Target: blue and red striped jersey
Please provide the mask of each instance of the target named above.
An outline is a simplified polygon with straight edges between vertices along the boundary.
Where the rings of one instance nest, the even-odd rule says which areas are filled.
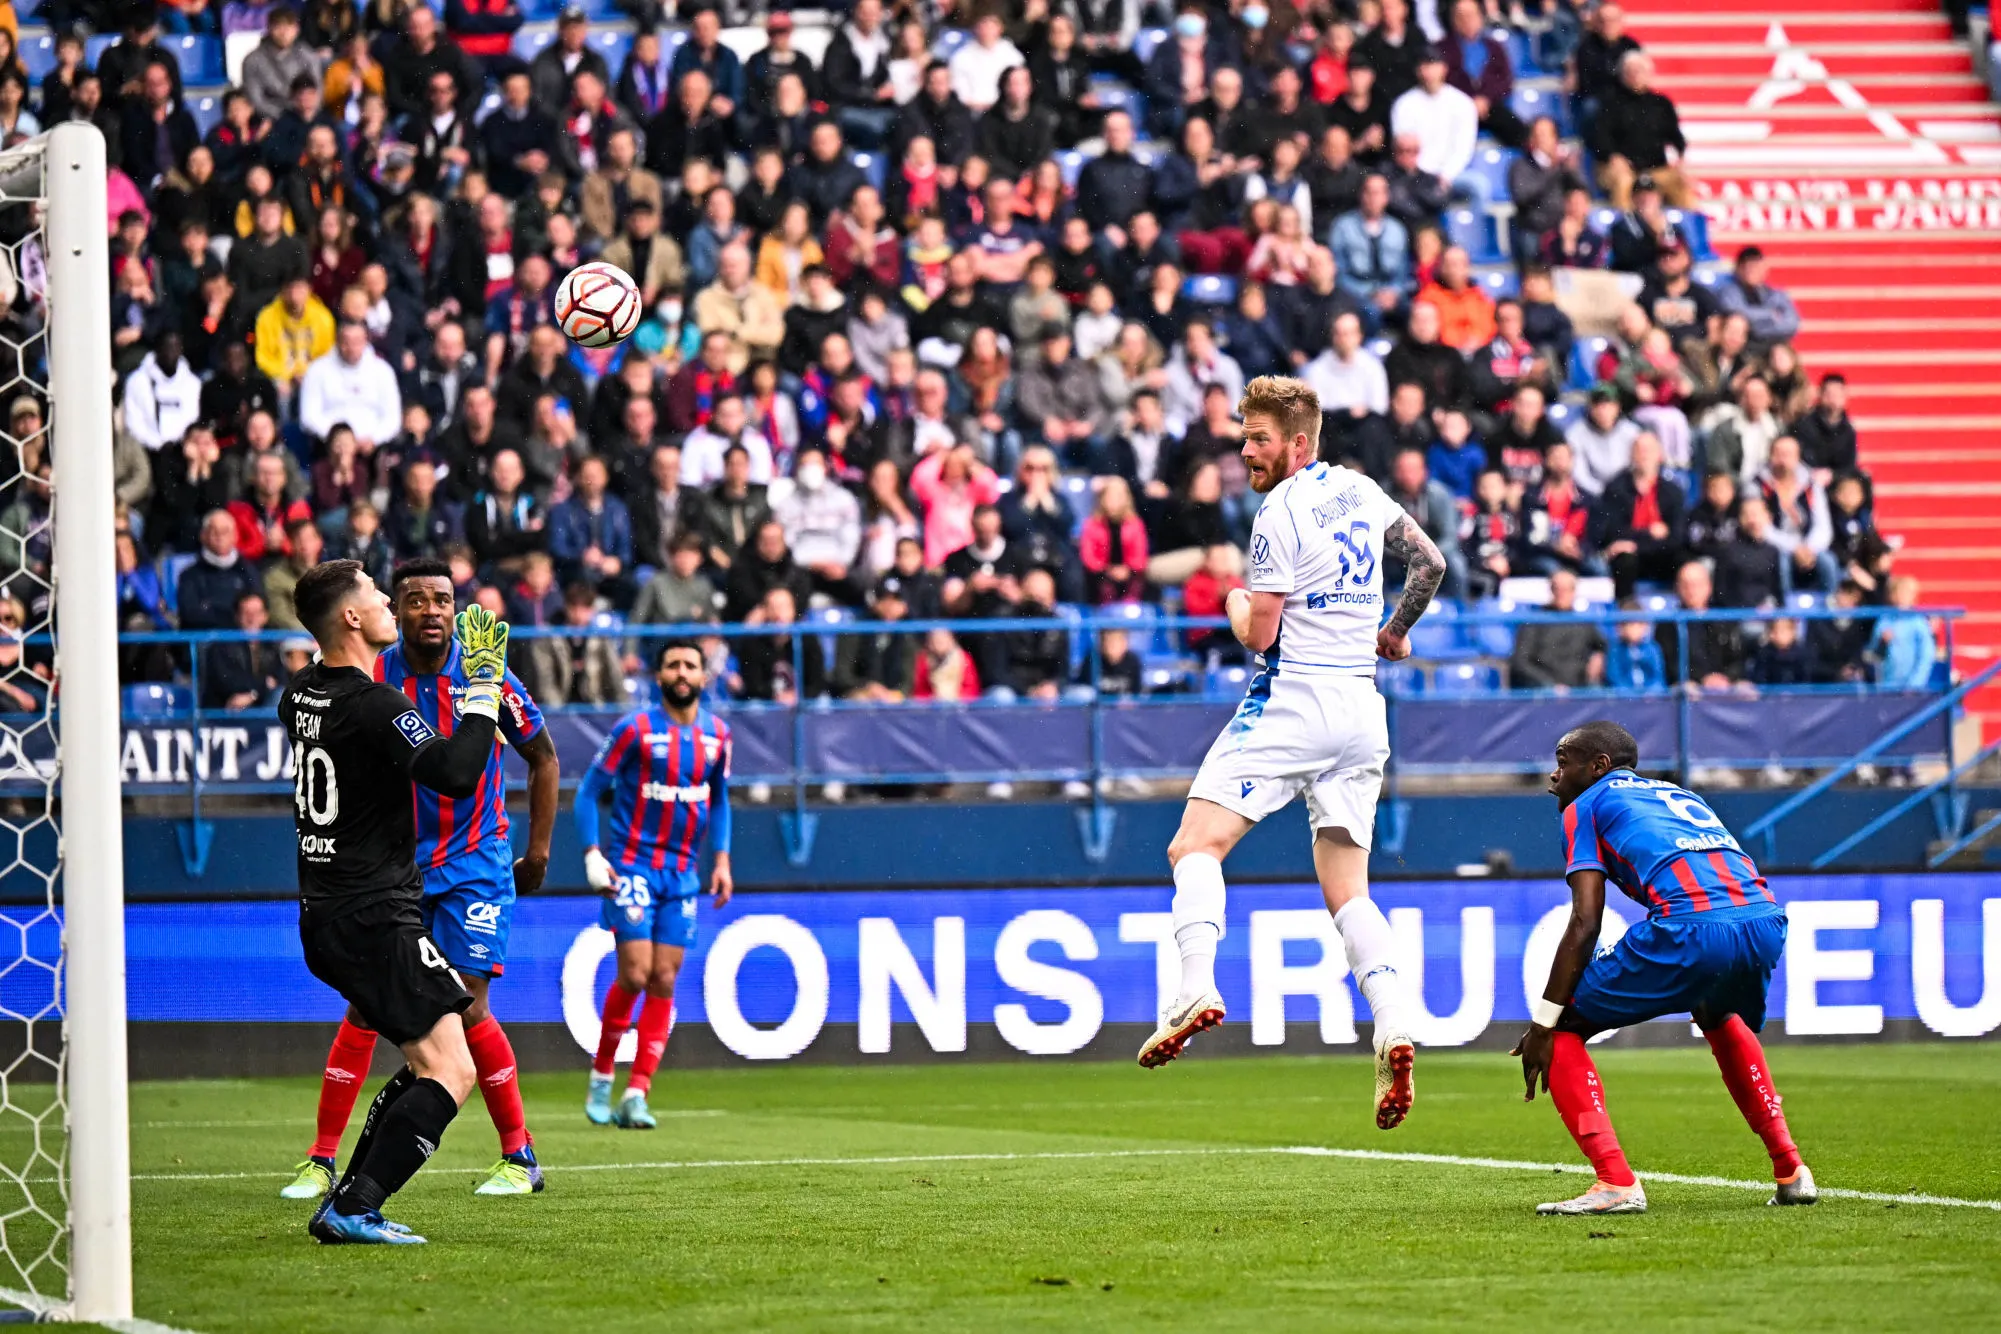
[[[730,768],[731,732],[726,724],[702,707],[690,725],[677,724],[663,709],[651,708],[631,714],[612,729],[581,783],[574,803],[582,846],[598,846],[613,864],[687,873],[696,869],[705,833],[718,853],[730,851],[731,824],[727,782]],[[608,787],[613,795],[610,837],[599,839],[599,799]]]
[[[543,715],[517,677],[510,670],[505,677],[496,743],[473,797],[457,800],[413,784],[417,840],[416,861],[420,870],[434,869],[471,852],[510,861],[502,741],[518,748],[544,731]],[[381,652],[375,664],[374,678],[402,690],[415,704],[420,715],[440,736],[450,736],[457,726],[458,706],[468,686],[459,644],[453,639],[442,672],[421,674],[412,671],[400,642]]]
[[[1645,778],[1622,768],[1601,778],[1564,810],[1562,820],[1567,874],[1584,869],[1601,870],[1626,896],[1646,906],[1652,917],[1776,903],[1756,865],[1702,798],[1670,782]]]

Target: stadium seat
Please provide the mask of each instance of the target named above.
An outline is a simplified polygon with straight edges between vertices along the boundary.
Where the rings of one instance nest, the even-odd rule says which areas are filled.
[[[1496,224],[1491,216],[1466,208],[1456,208],[1448,211],[1445,219],[1449,244],[1464,247],[1475,264],[1500,263],[1506,258],[1500,246]]]
[[[1617,210],[1607,207],[1600,207],[1593,210],[1589,219],[1591,227],[1602,234],[1609,232],[1619,216]]]
[[[140,683],[125,687],[122,697],[122,707],[125,718],[132,721],[166,721],[189,712],[193,704],[192,692],[186,687],[160,683]]]
[[[1502,688],[1501,674],[1498,668],[1490,664],[1473,662],[1458,662],[1439,665],[1433,672],[1431,684],[1432,695],[1443,698],[1461,698],[1497,694]]]
[[[1824,594],[1813,592],[1794,592],[1788,600],[1789,608],[1796,611],[1813,611],[1826,607],[1826,598]]]
[[[1366,342],[1364,346],[1371,354],[1379,359],[1386,358],[1395,345],[1392,339],[1385,337],[1377,337]]]
[[[853,152],[850,159],[863,174],[870,185],[880,192],[884,187],[886,176],[886,158],[883,154],[866,152]]]
[[[1572,348],[1569,387],[1578,391],[1588,390],[1596,380],[1596,362],[1609,346],[1609,339],[1600,336],[1577,339]]]
[[[1501,268],[1497,267],[1479,273],[1479,281],[1490,297],[1496,301],[1517,296],[1519,292],[1519,276],[1513,268]]]
[[[1557,401],[1548,404],[1546,414],[1550,422],[1561,434],[1577,417],[1577,410],[1567,403]]]
[[[1137,124],[1143,124],[1146,117],[1146,100],[1140,93],[1128,87],[1107,84],[1095,86],[1101,113],[1119,109],[1127,112]]]
[[[1167,640],[1162,626],[1160,609],[1151,603],[1116,603],[1100,609],[1101,621],[1124,626],[1130,633],[1134,650],[1143,654],[1154,653],[1174,653],[1174,648]]]
[[[1489,184],[1489,200],[1504,201],[1509,200],[1508,170],[1516,154],[1511,151],[1492,144],[1483,142],[1475,151],[1470,173],[1483,177]]]
[[[552,28],[531,29],[524,27],[515,33],[511,42],[511,50],[515,56],[525,61],[531,61],[544,49],[554,43],[556,35]]]
[[[85,64],[94,70],[101,61],[104,52],[121,40],[121,36],[116,33],[92,35],[86,39],[85,54]]]
[[[1167,28],[1146,28],[1138,31],[1135,35],[1132,47],[1132,53],[1142,65],[1146,65],[1154,51],[1170,35]]]
[[[208,86],[226,83],[227,77],[223,43],[219,39],[200,36],[162,36],[161,43],[177,60],[185,86]]]
[[[1057,486],[1071,508],[1073,516],[1073,530],[1071,536],[1073,543],[1081,533],[1084,523],[1096,506],[1091,477],[1087,475],[1075,474],[1061,477]]]
[[[1426,683],[1422,668],[1409,661],[1381,663],[1377,671],[1377,682],[1382,694],[1393,699],[1412,698],[1419,697],[1426,693],[1425,687]]]
[[[177,611],[178,585],[181,575],[199,558],[197,553],[178,553],[165,557],[161,574],[162,590],[169,611]]]
[[[1086,667],[1089,645],[1085,626],[1086,610],[1075,603],[1059,603],[1054,609],[1054,615],[1068,625],[1069,674],[1072,679],[1082,679]]]
[[[1476,652],[1466,642],[1457,620],[1457,607],[1448,601],[1435,601],[1411,631],[1410,637],[1412,656],[1419,659],[1440,660],[1464,657]]]
[[[588,47],[598,52],[606,61],[614,81],[625,64],[634,40],[634,34],[628,30],[594,28],[587,39]]]
[[[1490,32],[1492,36],[1505,42],[1513,72],[1517,80],[1522,80],[1542,77],[1546,74],[1536,57],[1533,42],[1529,33],[1519,29],[1497,27]]]
[[[1503,622],[1489,621],[1462,629],[1471,647],[1483,656],[1505,659],[1512,654],[1516,627]],[[1490,598],[1477,603],[1474,610],[1485,615],[1501,616],[1511,614],[1518,610],[1516,604],[1506,599]]]
[[[1720,257],[1710,244],[1706,215],[1699,210],[1667,209],[1666,215],[1670,223],[1680,228],[1688,244],[1691,256],[1696,262],[1713,261]]]
[[[1054,154],[1061,170],[1065,188],[1074,190],[1085,164],[1088,160],[1085,154],[1075,150],[1061,150]]]
[[[1205,692],[1208,698],[1216,700],[1229,700],[1240,699],[1246,691],[1250,677],[1249,668],[1240,665],[1217,667],[1206,673]]]
[[[1184,282],[1183,296],[1191,301],[1207,305],[1224,306],[1234,305],[1237,296],[1238,284],[1235,278],[1224,275],[1204,275],[1190,275]]]
[[[38,86],[45,75],[56,66],[55,36],[46,32],[33,35],[23,32],[18,50],[18,54],[32,82]]]
[[[1530,122],[1539,117],[1547,116],[1555,119],[1560,135],[1567,137],[1574,133],[1567,98],[1560,92],[1540,90],[1517,85],[1510,97],[1510,106],[1523,121]]]
[[[223,115],[222,100],[214,95],[188,98],[184,104],[204,138],[221,120]]]
[[[970,40],[970,35],[965,29],[948,27],[940,31],[932,46],[932,54],[935,60],[948,62],[956,52]]]

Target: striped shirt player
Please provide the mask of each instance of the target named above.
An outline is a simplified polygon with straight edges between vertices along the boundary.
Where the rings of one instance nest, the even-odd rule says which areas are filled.
[[[517,676],[509,670],[502,687],[499,734],[478,789],[472,798],[458,801],[418,785],[414,790],[418,866],[423,875],[427,926],[448,961],[460,970],[497,978],[503,971],[515,892],[501,740],[521,751],[545,730],[543,715]],[[377,657],[375,678],[400,690],[416,704],[419,715],[443,736],[451,736],[466,687],[462,650],[454,640],[438,673],[421,673],[413,670],[401,641]]]
[[[703,708],[688,725],[675,722],[664,709],[644,709],[625,718],[605,741],[577,791],[575,807],[579,837],[585,847],[599,846],[613,869],[615,893],[605,906],[603,926],[621,939],[645,939],[686,948],[696,942],[695,899],[700,890],[699,864],[705,835],[718,853],[730,851],[731,821],[727,782],[731,739],[728,726]],[[613,794],[609,838],[601,841],[599,802],[607,789]]]
[[[1574,905],[1544,992],[1519,1047],[1530,1098],[1539,1078],[1598,1176],[1592,1188],[1577,1198],[1538,1206],[1542,1214],[1644,1213],[1646,1196],[1620,1150],[1585,1040],[1599,1032],[1687,1012],[1702,1029],[1740,1111],[1768,1149],[1777,1185],[1774,1204],[1812,1204],[1817,1192],[1787,1127],[1757,1034],[1764,1024],[1770,978],[1784,952],[1788,920],[1755,864],[1703,798],[1675,784],[1638,774],[1638,746],[1626,729],[1603,721],[1583,724],[1560,740],[1549,787],[1561,807],[1562,846]],[[1645,909],[1648,915],[1607,950],[1596,951],[1608,881]]]
[[[709,887],[719,909],[731,898],[730,728],[701,705],[708,674],[702,649],[688,641],[670,641],[659,650],[655,665],[661,705],[631,714],[614,728],[582,780],[574,804],[588,883],[605,896],[601,924],[616,937],[618,975],[604,998],[600,1036],[585,1109],[591,1123],[650,1130],[656,1124],[645,1100],[671,1030],[675,981],[686,951],[696,940],[696,897],[702,888],[700,866],[705,837],[713,850]],[[615,1110],[610,1099],[618,1050],[642,991],[646,998],[637,1023],[637,1045],[627,1089]],[[613,807],[609,838],[600,839],[600,801],[609,790]]]

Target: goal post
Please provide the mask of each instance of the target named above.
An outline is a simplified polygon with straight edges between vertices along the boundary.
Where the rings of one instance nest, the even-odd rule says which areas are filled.
[[[59,708],[58,757],[67,1051],[58,1079],[66,1082],[69,1135],[70,1315],[79,1322],[132,1318],[132,1295],[126,979],[112,420],[113,413],[105,140],[95,126],[73,122],[57,126],[35,142],[41,149],[49,316],[47,331],[54,525],[55,634]]]

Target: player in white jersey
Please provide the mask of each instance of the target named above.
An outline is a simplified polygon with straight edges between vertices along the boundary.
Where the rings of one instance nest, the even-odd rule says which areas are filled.
[[[1266,496],[1252,528],[1250,589],[1231,592],[1226,607],[1234,635],[1258,656],[1258,669],[1237,712],[1209,752],[1189,793],[1181,825],[1168,850],[1174,880],[1173,919],[1182,967],[1180,992],[1139,1054],[1141,1065],[1155,1068],[1177,1057],[1193,1035],[1221,1023],[1225,1012],[1212,971],[1226,918],[1222,860],[1256,823],[1305,795],[1316,870],[1350,967],[1374,1015],[1377,1126],[1387,1130],[1401,1123],[1411,1104],[1414,1046],[1409,1035],[1407,985],[1391,964],[1395,946],[1387,920],[1368,895],[1367,864],[1376,804],[1389,751],[1383,700],[1374,687],[1375,663],[1409,656],[1408,631],[1430,602],[1444,575],[1444,559],[1424,531],[1366,475],[1317,461],[1321,414],[1315,391],[1288,376],[1253,379],[1238,407],[1246,429],[1242,451],[1252,488]],[[1384,624],[1382,560],[1386,550],[1406,563],[1406,583],[1396,612]]]

